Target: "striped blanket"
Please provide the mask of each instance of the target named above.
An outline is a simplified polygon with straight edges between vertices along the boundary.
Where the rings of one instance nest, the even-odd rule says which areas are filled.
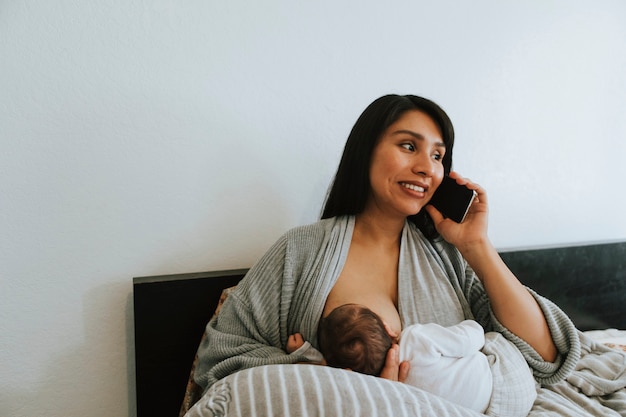
[[[480,417],[481,414],[465,409],[436,396],[408,385],[362,374],[324,366],[310,365],[288,365],[282,364],[257,367],[244,370],[222,379],[212,386],[205,394],[188,412],[184,417],[215,417],[219,416],[262,417],[297,416],[307,417],[320,416],[340,416],[344,417],[361,416],[381,417],[396,416]]]

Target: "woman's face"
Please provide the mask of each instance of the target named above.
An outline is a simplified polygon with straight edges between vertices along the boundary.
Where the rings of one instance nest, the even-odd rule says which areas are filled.
[[[376,210],[405,218],[418,213],[429,201],[436,189],[440,184],[444,175],[442,160],[446,150],[439,127],[427,114],[417,110],[410,110],[405,113],[383,133],[373,151],[370,169],[370,193],[365,210]]]

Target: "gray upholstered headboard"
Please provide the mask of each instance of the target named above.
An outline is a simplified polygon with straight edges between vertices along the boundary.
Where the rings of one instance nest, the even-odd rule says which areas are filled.
[[[611,328],[626,329],[626,242],[606,243],[501,252],[501,256],[520,281],[557,304],[569,315],[580,330]]]
[[[176,416],[181,405],[193,359],[206,323],[213,313],[223,289],[236,284],[245,275],[246,269],[133,278],[134,306],[137,417]],[[626,242],[609,243],[508,251],[502,251],[501,256],[522,282],[553,301],[566,311],[581,330],[608,328],[626,329]]]

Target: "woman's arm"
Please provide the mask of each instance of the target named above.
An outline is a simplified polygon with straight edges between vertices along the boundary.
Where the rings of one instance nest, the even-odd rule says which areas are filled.
[[[237,296],[238,288],[235,292],[231,293],[224,303],[218,316],[211,320],[206,327],[205,335],[198,349],[198,361],[194,374],[195,381],[205,389],[213,385],[216,381],[240,370],[269,364],[294,363],[305,360],[297,355],[289,355],[281,346],[278,334],[278,314],[265,310],[263,320],[259,320],[259,312],[254,311]],[[268,303],[269,306],[277,303]]]
[[[488,208],[486,192],[478,185],[460,177],[455,172],[450,175],[460,183],[477,192],[477,197],[472,205],[464,222],[460,225],[449,219],[444,219],[440,212],[431,205],[426,207],[442,237],[457,248],[482,282],[496,317],[506,328],[533,347],[543,359],[550,362],[556,360],[557,350],[551,336],[544,314],[534,298],[511,272],[499,255],[487,236],[487,226]]]
[[[205,389],[221,378],[243,369],[270,364],[293,363],[307,360],[297,355],[289,355],[284,349],[280,332],[280,311],[286,248],[286,240],[283,235],[250,270],[225,301],[217,317],[213,318],[207,325],[204,338],[198,350],[198,361],[194,376],[195,381]]]
[[[482,282],[490,302],[494,314],[503,326],[532,346],[543,359],[549,362],[555,361],[557,350],[551,336],[544,314],[535,299],[519,281],[508,268],[490,242],[484,242],[486,244],[473,246],[461,251],[462,254]]]

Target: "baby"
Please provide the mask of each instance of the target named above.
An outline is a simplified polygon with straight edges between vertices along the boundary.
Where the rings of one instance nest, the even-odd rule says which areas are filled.
[[[298,334],[290,336],[286,351],[296,354],[303,354],[316,363],[324,360],[330,366],[348,369],[370,375],[378,376],[384,366],[387,354],[393,343],[398,342],[400,349],[400,361],[408,361],[410,365],[409,374],[404,382],[425,390],[463,406],[488,415],[502,417],[527,415],[536,397],[536,383],[528,366],[518,349],[497,332],[485,333],[480,325],[471,319],[449,327],[444,327],[434,323],[412,325],[404,329],[398,339],[376,313],[363,306],[355,304],[346,304],[336,308],[326,317],[321,319],[318,331],[318,338],[321,354]]]

